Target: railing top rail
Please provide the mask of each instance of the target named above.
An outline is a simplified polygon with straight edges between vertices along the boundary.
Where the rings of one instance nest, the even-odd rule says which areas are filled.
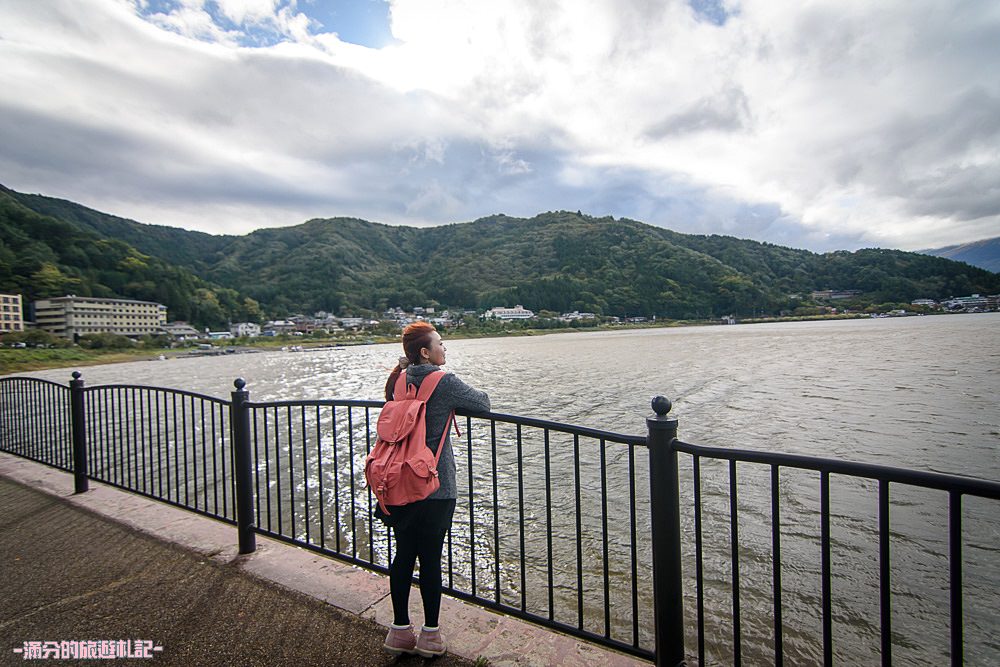
[[[646,445],[646,436],[629,435],[535,418],[491,412],[472,412],[464,410],[456,410],[459,416],[476,418],[561,432],[596,439],[631,445]],[[255,409],[308,407],[344,407],[381,408],[385,401],[349,399],[327,399],[325,400],[292,400],[259,402],[247,401],[244,405]]]
[[[590,438],[631,445],[647,445],[646,436],[621,434],[603,430],[528,417],[489,412],[485,413],[474,413],[458,409],[457,414],[464,416],[477,417],[507,423],[516,424],[572,434]]]
[[[702,457],[798,468],[893,482],[933,489],[995,499],[1000,499],[1000,483],[983,479],[950,474],[900,468],[882,465],[839,460],[810,456],[702,446],[676,441],[673,447],[678,451]]]
[[[69,387],[67,384],[56,382],[50,380],[39,378],[20,376],[8,377],[0,378],[0,383],[6,383],[16,381],[28,381],[56,386],[68,391]]]
[[[85,386],[83,392],[96,392],[104,390],[123,389],[134,389],[152,391],[156,391],[201,399],[221,405],[229,405],[231,401],[224,399],[186,390],[156,386],[132,384],[108,384],[104,385]]]
[[[246,407],[253,409],[307,407],[348,407],[371,408],[380,408],[384,405],[384,401],[380,401],[361,399],[302,399],[297,400],[263,401],[259,402],[247,401],[243,403]]]

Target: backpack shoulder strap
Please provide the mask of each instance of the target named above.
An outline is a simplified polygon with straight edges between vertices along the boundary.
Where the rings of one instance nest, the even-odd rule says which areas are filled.
[[[403,369],[398,376],[393,391],[393,400],[404,400],[406,393],[406,373]]]
[[[440,370],[427,374],[422,381],[417,394],[417,399],[425,401],[429,400],[437,386],[446,374],[445,372]]]

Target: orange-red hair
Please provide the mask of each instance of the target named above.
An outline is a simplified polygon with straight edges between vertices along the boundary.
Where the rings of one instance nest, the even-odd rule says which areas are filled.
[[[402,336],[402,342],[404,353],[410,364],[417,364],[421,362],[420,353],[421,349],[429,347],[432,340],[431,334],[437,330],[433,325],[425,321],[417,321],[405,327]],[[392,395],[398,376],[403,368],[398,364],[393,370],[388,379],[385,386],[385,392],[386,400],[392,400]]]

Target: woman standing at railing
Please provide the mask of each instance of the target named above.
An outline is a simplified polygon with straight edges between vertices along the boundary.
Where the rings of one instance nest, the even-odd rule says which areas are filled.
[[[390,588],[394,619],[384,644],[386,650],[392,653],[417,653],[425,657],[443,655],[447,647],[439,628],[439,615],[442,591],[441,559],[445,535],[450,527],[456,504],[457,492],[455,461],[449,436],[445,436],[438,463],[439,489],[423,500],[407,505],[389,508],[396,545],[395,556],[390,566]],[[389,377],[385,387],[386,400],[390,400],[399,374],[405,371],[407,383],[419,386],[425,377],[446,364],[446,350],[440,335],[430,323],[420,321],[407,326],[403,331],[402,342],[405,355]],[[490,410],[490,401],[487,394],[468,385],[452,373],[447,373],[426,403],[426,443],[435,453],[455,409],[483,412]],[[419,582],[424,612],[424,624],[417,639],[409,618],[408,603],[414,567],[418,558],[420,562]]]

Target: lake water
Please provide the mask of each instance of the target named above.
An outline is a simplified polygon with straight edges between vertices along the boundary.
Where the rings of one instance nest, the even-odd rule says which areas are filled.
[[[798,453],[1000,480],[1000,314],[971,315],[571,333],[549,336],[447,341],[448,368],[491,395],[494,411],[642,435],[651,397],[660,393],[673,400],[681,440],[698,444]],[[324,398],[380,398],[384,380],[399,353],[398,344],[129,363],[81,369],[87,384],[126,383],[174,387],[227,398],[234,378],[243,377],[254,401]],[[948,630],[947,593],[947,509],[944,494],[892,487],[894,659],[901,664],[937,664],[946,658]],[[873,483],[836,478],[832,484],[835,657],[851,664],[878,664],[877,501]],[[817,643],[819,595],[818,504],[818,475],[790,472],[782,477],[783,561],[786,658],[794,665],[822,660]],[[1000,623],[996,590],[1000,585],[1000,529],[995,504],[968,499],[964,507],[966,664],[999,664],[1000,646],[993,636]],[[744,649],[747,662],[768,661],[770,573],[769,470],[748,465],[740,468],[740,530]],[[713,659],[726,664],[729,644],[728,469],[708,463],[702,465],[706,562],[706,626],[710,642],[720,646]],[[31,373],[65,383],[69,369]],[[681,489],[690,504],[690,464]],[[688,510],[682,517],[688,539],[694,516]],[[689,582],[694,572],[686,559],[684,576]],[[693,598],[684,612],[693,624]]]

